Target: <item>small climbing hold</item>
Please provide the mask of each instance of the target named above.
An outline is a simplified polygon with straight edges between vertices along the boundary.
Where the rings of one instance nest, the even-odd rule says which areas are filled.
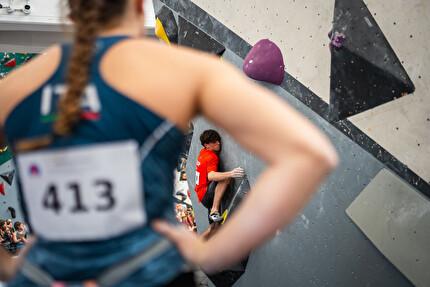
[[[5,63],[9,58],[10,60],[10,56],[7,54],[5,54],[1,62],[0,63],[1,64]]]
[[[16,60],[14,57],[13,59],[9,61],[4,64],[5,67],[11,67],[11,68],[16,66]]]
[[[27,56],[24,61],[24,63],[25,63],[32,59],[32,57],[31,56]]]
[[[284,71],[285,67],[281,51],[278,46],[274,43],[267,39],[262,39],[255,44],[246,57],[243,66],[243,70],[246,75],[251,78],[256,80],[263,81],[280,85],[284,78]]]
[[[11,214],[11,216],[13,219],[16,218],[16,212],[14,208],[10,206],[9,206],[7,210],[9,210]]]
[[[0,177],[6,181],[9,185],[12,185],[13,180],[15,172],[15,170],[12,170],[12,171],[1,174],[0,173]]]
[[[330,40],[329,47],[330,51],[332,51],[332,47],[334,47],[336,51],[337,50],[343,47],[342,42],[345,41],[346,37],[344,34],[336,32],[333,35],[333,30],[330,30],[328,34],[328,36]]]

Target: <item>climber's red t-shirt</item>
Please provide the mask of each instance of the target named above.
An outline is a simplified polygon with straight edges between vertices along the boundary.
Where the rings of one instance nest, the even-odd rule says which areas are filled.
[[[213,152],[204,148],[200,152],[197,160],[196,175],[196,184],[195,189],[200,203],[204,197],[206,193],[207,187],[210,182],[207,177],[208,173],[212,171],[217,171],[219,160],[217,155]]]

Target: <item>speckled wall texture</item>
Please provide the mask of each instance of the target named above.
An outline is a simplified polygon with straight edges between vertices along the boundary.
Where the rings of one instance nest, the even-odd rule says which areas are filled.
[[[314,122],[331,139],[340,155],[341,163],[337,171],[330,176],[307,207],[287,229],[278,232],[275,238],[251,254],[245,274],[236,282],[236,286],[411,286],[410,282],[377,249],[346,214],[345,210],[383,168],[387,168],[424,195],[427,201],[430,194],[429,152],[430,100],[424,95],[430,84],[428,72],[430,57],[426,56],[428,47],[425,40],[430,34],[429,26],[430,12],[424,2],[391,1],[384,4],[376,1],[366,1],[367,7],[416,88],[415,92],[342,121],[336,122],[330,120],[329,113],[331,55],[329,50],[327,33],[332,29],[335,1],[283,1],[159,0],[154,2],[156,12],[164,5],[170,7],[177,17],[182,16],[227,48],[222,58],[230,61],[240,68],[252,45],[261,39],[268,38],[279,46],[283,54],[286,67],[285,81],[279,86],[259,82],[272,90]],[[220,157],[227,169],[239,163],[230,160],[244,158],[251,185],[263,167],[258,160],[246,154],[223,133],[223,142],[226,147]],[[187,170],[191,192],[193,188],[195,162],[199,146],[197,139],[198,133],[213,125],[198,118],[195,122],[195,134],[191,147]],[[205,219],[206,215],[196,203],[196,217],[199,230],[203,230],[207,225]],[[194,204],[196,202],[195,194],[191,193]]]
[[[383,1],[369,0],[365,3],[409,75],[416,88],[413,94],[362,113],[350,118],[351,122],[426,181],[430,183],[430,98],[427,93],[430,88],[430,58],[429,53],[430,45],[426,39],[430,39],[430,3],[425,0],[403,0]],[[334,5],[335,1],[287,0],[262,1],[258,0],[193,0],[193,2],[252,45],[261,39],[268,38],[277,44],[283,53],[286,64],[286,71],[326,102],[329,102],[330,80],[330,53],[328,48],[327,33],[332,27]]]

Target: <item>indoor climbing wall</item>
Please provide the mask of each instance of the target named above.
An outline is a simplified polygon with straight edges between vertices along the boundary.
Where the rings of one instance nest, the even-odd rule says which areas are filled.
[[[32,59],[37,54],[25,53],[4,53],[0,52],[0,80],[4,77],[10,72],[17,67],[18,67],[23,64]]]
[[[15,171],[14,166],[12,160],[8,160],[0,165],[0,219],[5,219],[10,218],[14,221],[23,221],[23,218],[18,197],[18,191]]]
[[[358,27],[351,31],[345,41],[351,41],[351,46],[356,45],[358,35],[363,34],[369,39],[365,44],[377,44],[385,38],[399,59],[381,57],[382,64],[385,60],[394,66],[402,66],[415,87],[414,93],[406,96],[408,90],[401,91],[392,97],[392,101],[355,115],[349,119],[363,134],[367,135],[409,168],[426,182],[430,183],[430,157],[422,155],[430,155],[430,98],[425,95],[430,86],[428,47],[425,40],[430,37],[429,21],[430,13],[430,4],[423,0],[415,0],[411,1],[397,0],[387,2],[379,1],[317,1],[265,1],[216,1],[194,0],[193,2],[251,45],[264,38],[270,39],[280,47],[286,62],[286,72],[326,103],[330,103],[331,91],[337,87],[331,87],[330,75],[333,68],[329,45],[328,32],[342,24],[346,26],[355,21],[354,18],[360,18],[367,28]],[[363,47],[358,53],[373,55]],[[354,7],[335,7],[341,5],[354,4]],[[379,45],[381,50],[390,50],[385,46]],[[356,36],[357,28],[361,33]],[[371,62],[372,58],[363,58]],[[350,62],[344,65],[354,64]]]
[[[188,46],[221,56],[223,60],[231,62],[251,77],[246,65],[255,64],[249,56],[261,40],[268,39],[281,50],[285,66],[285,73],[281,83],[260,78],[257,82],[273,91],[311,120],[331,139],[341,158],[340,166],[325,182],[305,209],[288,228],[279,231],[271,241],[251,253],[246,264],[242,263],[211,279],[218,286],[364,286],[428,286],[430,279],[427,269],[430,263],[430,247],[428,239],[430,224],[430,176],[428,167],[430,163],[430,100],[425,94],[430,84],[428,46],[424,40],[430,36],[430,10],[423,1],[396,0],[386,4],[375,1],[267,1],[154,0],[155,13],[166,32],[156,34],[170,40],[176,32],[178,44]],[[239,146],[222,131],[223,147],[220,157],[223,170],[229,170],[237,166],[244,166],[251,189],[264,164]],[[207,228],[207,212],[198,202],[193,191],[196,158],[201,147],[198,139],[201,132],[214,125],[200,118],[194,121],[194,132],[187,165],[187,173],[199,234]],[[231,194],[226,200],[235,201],[235,194],[240,194],[241,181],[236,180],[230,186]]]
[[[5,219],[10,218],[14,221],[23,221],[22,211],[21,210],[18,197],[18,190],[16,178],[15,169],[9,147],[5,144],[0,147],[0,219]],[[21,53],[6,53],[0,52],[0,80],[5,77],[6,77],[9,72],[32,59],[37,54]]]

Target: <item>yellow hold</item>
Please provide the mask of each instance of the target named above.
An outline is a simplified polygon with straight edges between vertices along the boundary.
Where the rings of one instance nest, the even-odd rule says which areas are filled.
[[[165,42],[170,45],[170,42],[167,36],[163,26],[158,17],[156,20],[155,31],[156,36]]]
[[[225,224],[224,223],[226,219],[228,214],[228,210],[225,210],[223,214],[222,215],[223,219],[224,218],[222,222],[221,223],[221,224]]]

